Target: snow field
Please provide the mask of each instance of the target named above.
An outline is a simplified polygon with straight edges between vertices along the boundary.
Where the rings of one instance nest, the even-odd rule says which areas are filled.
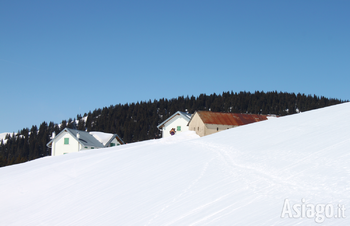
[[[192,132],[159,140],[152,140],[97,150],[92,150],[60,156],[43,158],[21,164],[0,168],[0,222],[4,225],[173,225],[243,225],[251,226],[264,225],[321,225],[315,222],[315,217],[281,217],[284,202],[287,198],[291,204],[300,204],[302,199],[308,204],[330,203],[336,207],[340,204],[350,209],[350,120],[346,119],[350,112],[350,102],[334,106],[247,125],[200,138]],[[324,218],[322,225],[349,225],[350,217]],[[345,217],[350,214],[346,208]]]

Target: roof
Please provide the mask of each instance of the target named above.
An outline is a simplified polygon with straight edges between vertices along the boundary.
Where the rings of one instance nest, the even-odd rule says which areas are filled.
[[[163,127],[165,123],[166,123],[172,119],[176,116],[178,115],[182,116],[188,123],[190,120],[192,115],[191,114],[187,112],[178,111],[176,112],[160,124],[156,127],[159,129]]]
[[[55,138],[59,136],[63,133],[67,132],[80,143],[85,146],[90,147],[103,148],[108,144],[115,138],[117,138],[120,143],[123,144],[125,143],[119,138],[120,137],[116,134],[111,134],[99,132],[91,132],[91,133],[84,131],[67,128],[65,128],[46,145],[51,148],[51,145]],[[79,139],[77,135],[77,134],[79,133]]]
[[[119,142],[121,144],[125,144],[125,142],[116,134],[115,133],[115,137]],[[108,142],[106,143],[108,144],[114,139],[112,139]]]
[[[96,131],[90,131],[89,134],[90,134],[95,138],[101,143],[104,145],[105,145],[111,140],[115,137],[114,134],[109,133],[105,133]]]
[[[251,114],[231,113],[225,113],[206,111],[198,111],[196,112],[205,124],[231,125],[238,126],[247,124],[260,121],[267,120],[267,116],[265,115]]]
[[[117,139],[120,144],[125,144],[123,140],[116,134],[107,133],[96,131],[90,131],[89,133],[93,136],[100,142],[105,146],[109,145],[113,140],[115,138]]]

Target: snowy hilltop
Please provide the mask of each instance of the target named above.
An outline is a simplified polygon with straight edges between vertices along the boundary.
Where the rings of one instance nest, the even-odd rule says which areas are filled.
[[[9,133],[5,133],[7,132],[3,133],[0,133],[0,141],[1,143],[1,139],[5,144],[7,140],[6,141],[6,137],[8,134],[12,135]]]
[[[46,157],[21,164],[0,168],[0,221],[2,225],[144,225],[204,225],[223,226],[242,225],[246,226],[267,225],[350,225],[350,219],[350,151],[350,120],[346,119],[350,112],[350,102],[337,105],[251,124],[227,130],[201,138],[192,132],[163,139],[151,140],[97,150],[92,150],[54,157]]]

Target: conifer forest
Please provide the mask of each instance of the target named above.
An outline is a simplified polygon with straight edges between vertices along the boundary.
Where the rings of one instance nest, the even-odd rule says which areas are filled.
[[[193,114],[195,111],[202,110],[217,112],[247,113],[258,114],[272,114],[282,116],[293,114],[337,104],[344,102],[338,99],[331,99],[314,95],[310,95],[278,92],[262,92],[256,91],[255,93],[245,92],[231,92],[233,91],[220,94],[212,94],[210,95],[202,94],[197,97],[181,96],[171,99],[150,100],[146,102],[141,101],[136,103],[112,105],[101,109],[96,109],[82,115],[78,114],[75,118],[63,121],[59,123],[49,122],[42,122],[39,127],[34,125],[30,128],[25,128],[13,134],[8,134],[5,138],[6,142],[0,140],[0,167],[24,162],[46,156],[51,155],[51,151],[46,145],[50,140],[52,132],[58,133],[67,127],[80,130],[93,131],[99,131],[109,133],[116,133],[123,139],[125,143],[130,143],[144,140],[161,138],[161,133],[157,128],[157,126],[177,111],[186,111]]]

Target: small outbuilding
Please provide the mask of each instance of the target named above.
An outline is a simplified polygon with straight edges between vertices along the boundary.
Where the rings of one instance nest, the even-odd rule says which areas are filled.
[[[201,137],[218,132],[224,130],[239,126],[261,121],[269,119],[266,115],[251,114],[231,113],[225,113],[206,111],[196,111],[192,116],[188,124],[189,130],[194,131]]]
[[[51,141],[47,143],[47,147],[51,148],[51,155],[54,156],[66,154],[85,150],[92,149],[96,149],[110,147],[125,144],[121,138],[117,134],[113,134],[100,132],[90,132],[82,131],[68,128],[64,128],[56,137],[55,133],[52,134]]]
[[[156,127],[162,131],[162,138],[167,137],[189,130],[188,125],[189,120],[190,122],[191,114],[190,114],[186,112],[178,111],[172,115],[167,119]]]

